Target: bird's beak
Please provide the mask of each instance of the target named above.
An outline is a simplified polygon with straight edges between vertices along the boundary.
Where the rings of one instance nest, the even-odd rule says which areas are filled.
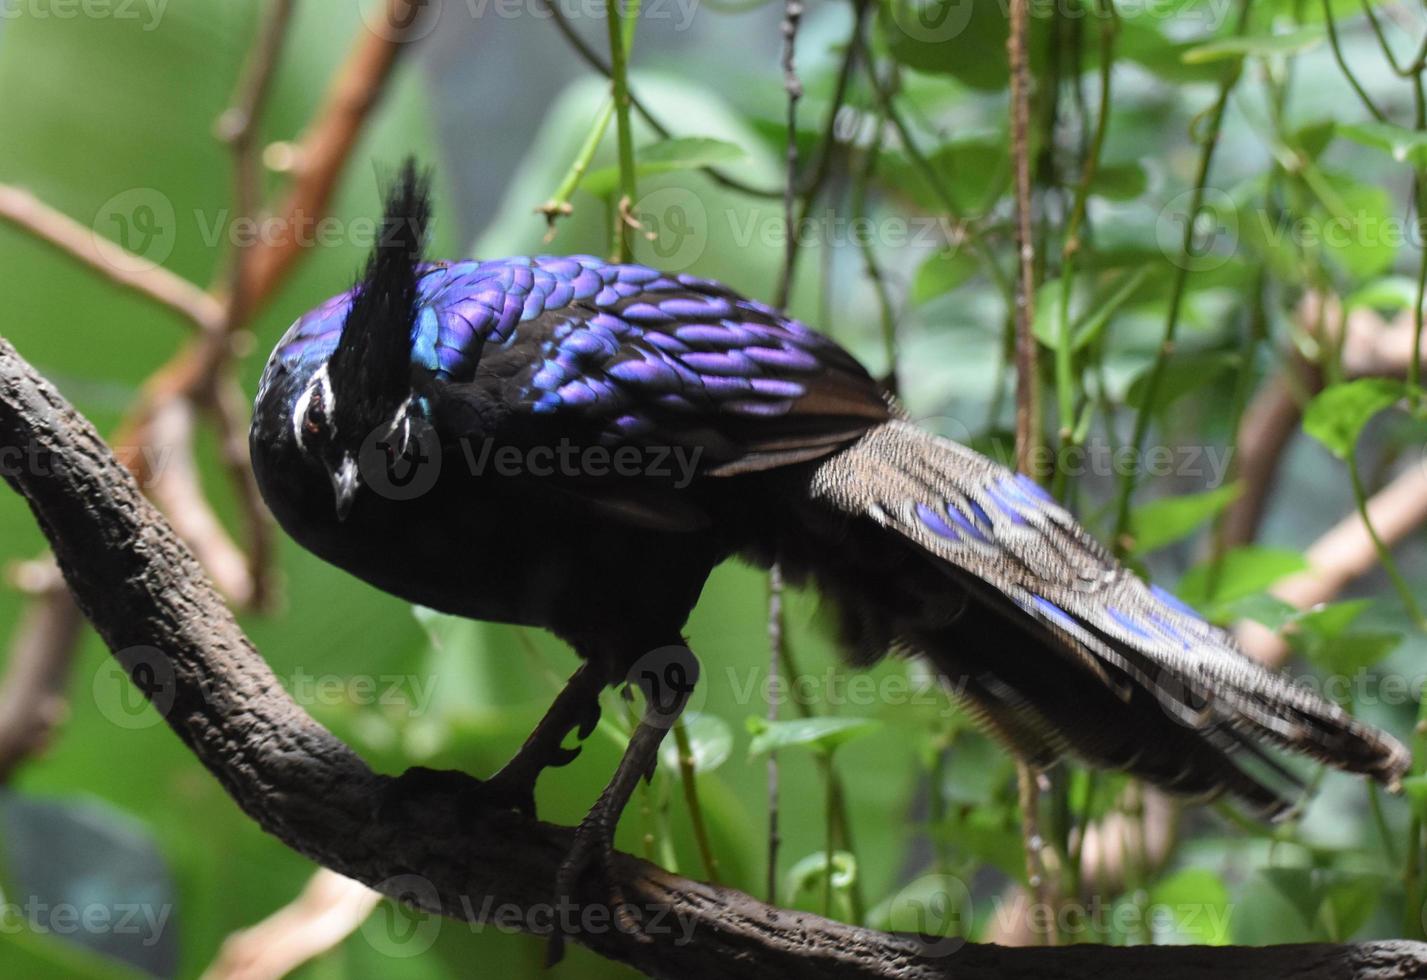
[[[328,470],[333,489],[336,515],[339,522],[345,520],[349,513],[359,486],[357,462],[351,455],[344,455],[336,467]]]

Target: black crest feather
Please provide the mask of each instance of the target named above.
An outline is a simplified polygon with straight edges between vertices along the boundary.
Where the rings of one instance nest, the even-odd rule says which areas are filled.
[[[359,411],[363,406],[386,405],[397,396],[404,398],[410,386],[410,342],[417,312],[418,273],[431,216],[430,173],[408,157],[384,193],[384,211],[375,245],[369,257],[344,326],[341,341],[330,362],[329,370],[340,410]]]

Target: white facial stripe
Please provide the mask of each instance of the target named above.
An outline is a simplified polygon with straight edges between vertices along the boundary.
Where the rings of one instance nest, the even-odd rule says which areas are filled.
[[[335,399],[328,378],[327,367],[324,363],[314,374],[312,380],[295,403],[292,421],[294,436],[299,445],[304,442],[303,431],[304,421],[312,399],[316,396],[329,422],[333,417],[335,406]]]
[[[400,444],[403,448],[409,443],[411,420],[409,413],[412,403],[412,397],[408,396],[406,400],[399,406],[389,423],[384,438],[390,439],[400,431]]]
[[[295,404],[291,422],[295,441],[299,446],[303,444],[303,421],[313,394],[313,389],[310,385],[301,394]]]

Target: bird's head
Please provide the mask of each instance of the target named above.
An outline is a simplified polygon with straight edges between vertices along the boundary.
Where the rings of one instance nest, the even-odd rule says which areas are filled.
[[[290,395],[290,417],[285,420],[298,453],[310,462],[320,463],[330,481],[337,518],[344,520],[363,485],[363,453],[380,452],[396,458],[406,453],[422,410],[424,373],[412,367],[412,336],[419,310],[420,265],[430,214],[429,177],[409,158],[385,194],[384,212],[378,236],[359,283],[332,316],[342,316],[340,338],[330,356],[311,370]]]

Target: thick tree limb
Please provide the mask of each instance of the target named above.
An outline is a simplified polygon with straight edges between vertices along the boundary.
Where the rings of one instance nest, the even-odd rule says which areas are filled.
[[[682,879],[627,855],[615,862],[624,892],[647,927],[642,941],[617,931],[595,885],[575,909],[552,906],[555,871],[571,840],[570,830],[479,807],[454,791],[413,804],[382,805],[391,784],[294,703],[247,639],[193,557],[89,424],[5,342],[0,340],[0,459],[6,481],[27,498],[82,609],[171,727],[245,812],[286,844],[333,870],[427,909],[469,922],[493,921],[531,932],[545,931],[555,916],[577,925],[576,939],[600,953],[662,978],[890,977],[977,980],[1022,976],[1111,980],[1155,974],[1165,980],[1181,978],[1408,978],[1427,972],[1427,945],[1393,941],[1349,946],[1289,946],[1260,949],[1171,947],[1032,949],[928,944],[915,937],[893,936],[770,907],[736,891]]]

